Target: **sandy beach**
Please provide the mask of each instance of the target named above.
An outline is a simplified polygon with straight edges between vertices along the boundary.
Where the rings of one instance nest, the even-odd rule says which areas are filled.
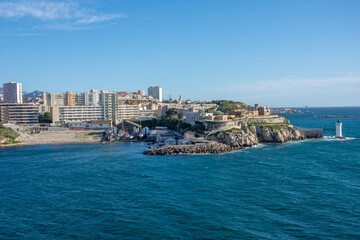
[[[83,131],[78,131],[70,130],[68,131],[55,131],[51,132],[51,131],[47,132],[45,131],[40,133],[34,134],[29,133],[25,132],[19,132],[21,140],[21,143],[9,144],[0,144],[0,148],[14,147],[19,146],[29,145],[48,144],[59,144],[82,143],[87,143],[100,142],[102,137],[103,131],[99,130]]]

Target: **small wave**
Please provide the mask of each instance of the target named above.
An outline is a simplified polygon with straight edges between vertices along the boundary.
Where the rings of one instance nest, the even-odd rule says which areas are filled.
[[[259,143],[259,144],[252,146],[252,148],[256,148],[265,147],[265,144]],[[247,149],[247,148],[246,147],[246,149]]]
[[[342,139],[338,138],[337,138],[334,136],[325,136],[324,135],[323,140],[328,141],[343,141],[354,140],[357,138],[350,137],[346,137]]]

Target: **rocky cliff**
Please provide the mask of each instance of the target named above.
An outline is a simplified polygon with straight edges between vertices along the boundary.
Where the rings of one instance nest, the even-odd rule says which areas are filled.
[[[245,125],[240,128],[235,128],[225,131],[221,131],[209,136],[208,139],[209,139],[237,148],[250,147],[259,143],[282,143],[290,141],[302,140],[306,138],[305,137],[298,128],[288,124],[258,124],[254,125]]]
[[[238,148],[249,147],[257,144],[258,140],[255,127],[254,128],[250,128],[246,126],[240,129],[236,128],[224,131],[221,131],[209,136],[208,139],[211,140],[215,141],[234,147]]]
[[[291,125],[282,125],[280,124],[274,127],[270,126],[262,126],[257,125],[255,126],[256,130],[256,134],[259,142],[267,142],[282,143],[290,141],[294,141],[306,139],[299,129]]]

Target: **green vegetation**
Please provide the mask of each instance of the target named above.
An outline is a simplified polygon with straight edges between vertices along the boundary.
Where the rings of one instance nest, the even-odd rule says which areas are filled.
[[[177,116],[179,120],[182,120],[184,117],[184,113],[180,112],[180,114],[179,112]]]
[[[220,111],[215,111],[213,114],[214,116],[219,115],[224,115],[224,113]]]
[[[226,112],[230,110],[237,109],[247,108],[248,106],[248,105],[242,102],[237,102],[229,100],[215,100],[212,102],[218,105],[219,105],[219,110],[223,111],[221,112]]]
[[[51,118],[51,113],[49,112],[45,112],[44,114],[40,114],[39,117],[39,123],[52,123]]]
[[[204,133],[205,131],[205,126],[203,122],[197,121],[196,121],[194,126],[192,126],[191,130],[198,133]]]
[[[206,109],[206,111],[204,112],[209,113],[214,113],[217,109],[217,107],[212,108]]]
[[[228,129],[220,132],[222,132],[222,133],[237,132],[241,132],[244,130],[237,128],[230,128],[232,129]]]
[[[180,112],[179,114],[177,111],[177,109],[168,109],[166,112],[166,119],[171,120],[182,120],[184,117],[184,113]]]
[[[289,124],[285,123],[273,123],[257,122],[248,122],[248,126],[251,126],[255,125],[259,126],[263,128],[267,128],[273,130],[280,129],[278,130],[286,128],[289,130],[292,130],[292,128]]]
[[[166,127],[171,130],[180,132],[184,132],[188,130],[193,131],[199,133],[204,133],[205,131],[205,127],[203,123],[198,121],[197,120],[195,126],[191,126],[191,124],[189,124],[178,119],[166,119],[164,118],[158,119],[154,119],[142,121],[141,123],[142,127],[148,127],[149,129],[153,129],[157,126]]]
[[[142,127],[148,127],[149,129],[153,129],[157,126],[166,127],[172,130],[176,131],[179,129],[181,129],[186,126],[182,125],[180,128],[180,125],[181,121],[177,119],[177,114],[172,116],[176,116],[176,118],[169,117],[168,119],[163,118],[159,119],[154,118],[150,120],[146,120],[141,122]]]
[[[2,140],[6,138],[8,138],[12,141],[9,141],[9,143],[16,143],[18,142],[14,140],[18,137],[19,137],[19,134],[11,129],[11,128],[4,127],[4,126],[0,124],[0,140]]]
[[[166,112],[166,117],[169,118],[177,118],[177,110],[175,109],[168,109]]]

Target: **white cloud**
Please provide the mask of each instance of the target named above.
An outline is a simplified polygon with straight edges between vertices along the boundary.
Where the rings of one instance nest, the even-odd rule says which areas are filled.
[[[114,19],[119,18],[121,18],[128,17],[124,14],[106,14],[104,15],[99,15],[89,16],[91,17],[81,19],[76,22],[78,24],[88,24],[92,23],[105,21]]]
[[[10,2],[6,1],[0,3],[0,16],[8,18],[20,18],[28,16],[44,20],[48,20],[69,18],[78,15],[79,11],[81,12],[77,4],[68,2],[54,2],[36,1],[32,1]]]
[[[35,1],[29,0],[31,1],[13,1],[15,2],[8,1],[0,2],[0,17],[10,19],[17,19],[26,17],[30,17],[44,21],[55,23],[54,26],[59,25],[65,25],[72,28],[77,28],[73,25],[82,25],[106,21],[127,17],[125,14],[111,14],[99,13],[92,9],[85,8],[81,7],[78,3],[74,2],[62,1],[47,1],[39,0]]]

